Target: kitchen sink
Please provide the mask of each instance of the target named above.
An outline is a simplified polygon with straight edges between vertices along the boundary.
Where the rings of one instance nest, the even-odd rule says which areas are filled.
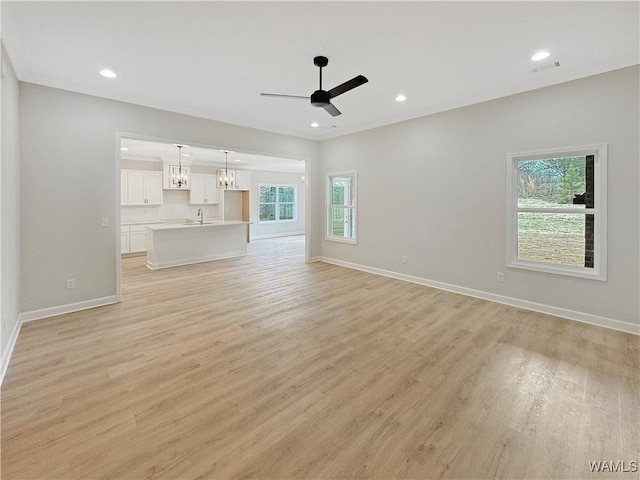
[[[205,221],[201,223],[202,222],[196,221],[191,221],[183,223],[183,225],[188,225],[192,226],[205,225],[218,223],[220,222],[212,221]]]

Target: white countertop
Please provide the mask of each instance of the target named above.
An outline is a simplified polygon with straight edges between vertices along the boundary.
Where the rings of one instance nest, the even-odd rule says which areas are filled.
[[[239,221],[221,221],[223,220],[209,221],[205,220],[203,224],[198,221],[191,223],[168,223],[148,225],[147,229],[154,231],[166,230],[181,229],[188,229],[210,227],[215,227],[235,225],[247,225],[251,222]]]
[[[138,225],[155,224],[159,224],[164,223],[167,221],[165,220],[140,220],[138,221],[123,221],[122,220],[121,225]]]
[[[124,226],[131,225],[140,225],[165,224],[181,224],[189,222],[200,222],[199,218],[186,218],[171,218],[159,219],[139,220],[135,220],[121,221],[120,224]],[[223,220],[220,218],[212,217],[205,217],[204,222],[219,222]]]

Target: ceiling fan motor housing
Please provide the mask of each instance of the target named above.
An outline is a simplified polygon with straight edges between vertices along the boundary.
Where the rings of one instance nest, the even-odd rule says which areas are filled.
[[[311,96],[311,105],[318,107],[322,107],[330,103],[330,96],[328,92],[323,90],[316,90]]]

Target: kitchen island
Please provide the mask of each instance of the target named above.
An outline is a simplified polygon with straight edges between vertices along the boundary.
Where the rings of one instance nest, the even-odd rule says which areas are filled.
[[[206,221],[202,223],[198,222],[172,223],[148,225],[149,234],[147,238],[147,268],[152,269],[158,269],[204,262],[246,255],[249,222],[241,221]]]

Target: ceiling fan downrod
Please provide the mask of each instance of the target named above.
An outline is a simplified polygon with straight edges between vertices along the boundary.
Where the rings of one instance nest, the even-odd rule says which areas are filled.
[[[319,66],[319,89],[314,92],[311,96],[311,105],[317,107],[324,107],[330,103],[330,94],[322,89],[322,68],[328,65],[328,58],[323,56],[315,56],[314,59],[314,65]]]

